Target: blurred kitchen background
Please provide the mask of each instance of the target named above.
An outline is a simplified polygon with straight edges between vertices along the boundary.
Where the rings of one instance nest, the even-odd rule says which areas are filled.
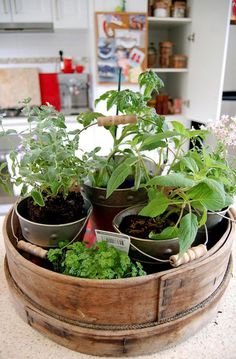
[[[158,98],[154,97],[150,106],[161,108],[168,120],[176,118],[188,126],[197,126],[211,118],[217,118],[222,114],[236,115],[236,53],[235,49],[236,39],[236,27],[235,0],[207,0],[203,1],[191,0],[184,1],[166,0],[11,0],[0,0],[0,112],[4,117],[3,121],[5,128],[14,128],[20,130],[25,128],[26,120],[21,114],[19,101],[28,96],[32,98],[32,104],[37,105],[49,102],[66,115],[68,125],[72,129],[76,128],[76,115],[83,111],[94,108],[94,99],[108,89],[118,88],[116,83],[99,83],[97,73],[97,32],[94,13],[120,11],[124,7],[127,12],[147,13],[146,44],[146,54],[147,66],[153,68],[165,82],[165,88]],[[84,149],[90,149],[97,145],[104,145],[105,130],[93,128],[82,142]],[[14,198],[0,192],[0,214],[6,212]],[[8,139],[0,138],[0,163],[5,160],[10,148]],[[163,46],[173,46],[174,52],[170,65],[161,54]],[[121,86],[137,89],[137,85],[129,83]],[[102,104],[96,109],[105,114],[106,110]],[[107,137],[105,141],[107,148],[112,145]],[[17,146],[17,138],[11,137],[12,143]],[[172,108],[169,104],[176,104]]]

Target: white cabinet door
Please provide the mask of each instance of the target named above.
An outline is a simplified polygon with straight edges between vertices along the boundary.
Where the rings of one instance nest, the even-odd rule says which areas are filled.
[[[186,80],[186,92],[183,98],[189,101],[189,106],[186,110],[187,117],[199,122],[205,122],[209,119],[216,119],[220,114],[220,107],[223,88],[223,84],[229,28],[231,0],[221,0],[216,2],[215,0],[204,0],[206,1],[193,0],[191,6],[191,11],[192,23],[188,26],[189,34],[194,34],[194,41],[189,43],[189,71]]]
[[[53,14],[54,28],[63,29],[86,29],[88,26],[88,0],[53,0]]]
[[[13,21],[17,23],[18,22],[52,22],[51,0],[11,0],[11,5]]]
[[[0,0],[0,23],[12,22],[11,13],[10,0]]]

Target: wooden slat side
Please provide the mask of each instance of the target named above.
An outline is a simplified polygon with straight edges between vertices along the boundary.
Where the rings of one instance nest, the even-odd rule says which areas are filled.
[[[171,272],[166,274],[161,277],[160,282],[159,314],[158,316],[159,320],[164,318],[168,318],[173,316],[188,308],[190,308],[201,302],[213,293],[222,280],[227,267],[232,244],[232,242],[235,236],[235,224],[232,224],[232,227],[228,237],[224,245],[216,252],[211,256],[206,258],[199,263],[186,266],[177,272]]]

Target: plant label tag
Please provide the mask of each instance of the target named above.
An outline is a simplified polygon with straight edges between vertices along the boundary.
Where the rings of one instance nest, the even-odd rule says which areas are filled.
[[[128,255],[130,244],[130,238],[128,235],[111,232],[102,230],[99,230],[95,229],[96,237],[96,239],[98,242],[105,241],[107,242],[109,246],[112,246],[119,250],[126,252]]]

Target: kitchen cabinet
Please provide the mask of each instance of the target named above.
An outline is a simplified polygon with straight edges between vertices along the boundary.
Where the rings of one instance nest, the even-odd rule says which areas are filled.
[[[8,0],[0,0],[0,22],[11,22],[12,20],[11,12],[10,1]]]
[[[164,91],[173,98],[181,98],[183,102],[182,111],[184,116],[194,121],[205,123],[209,119],[215,119],[219,117],[223,87],[223,82],[225,66],[229,27],[231,0],[222,0],[217,3],[213,0],[197,1],[199,0],[190,0],[187,2],[189,10],[187,18],[158,18],[148,17],[149,33],[149,43],[153,42],[159,53],[159,42],[165,41],[169,41],[173,42],[173,53],[187,55],[188,59],[186,68],[181,69],[167,68],[158,68],[158,66],[154,69],[164,81],[165,85]]]
[[[51,0],[0,0],[0,23],[7,23],[11,22],[18,23],[22,23],[26,22],[30,23],[37,22],[35,23],[48,22],[52,22]]]
[[[88,5],[87,1],[83,0],[53,0],[53,20],[55,29],[86,29],[88,26]]]

